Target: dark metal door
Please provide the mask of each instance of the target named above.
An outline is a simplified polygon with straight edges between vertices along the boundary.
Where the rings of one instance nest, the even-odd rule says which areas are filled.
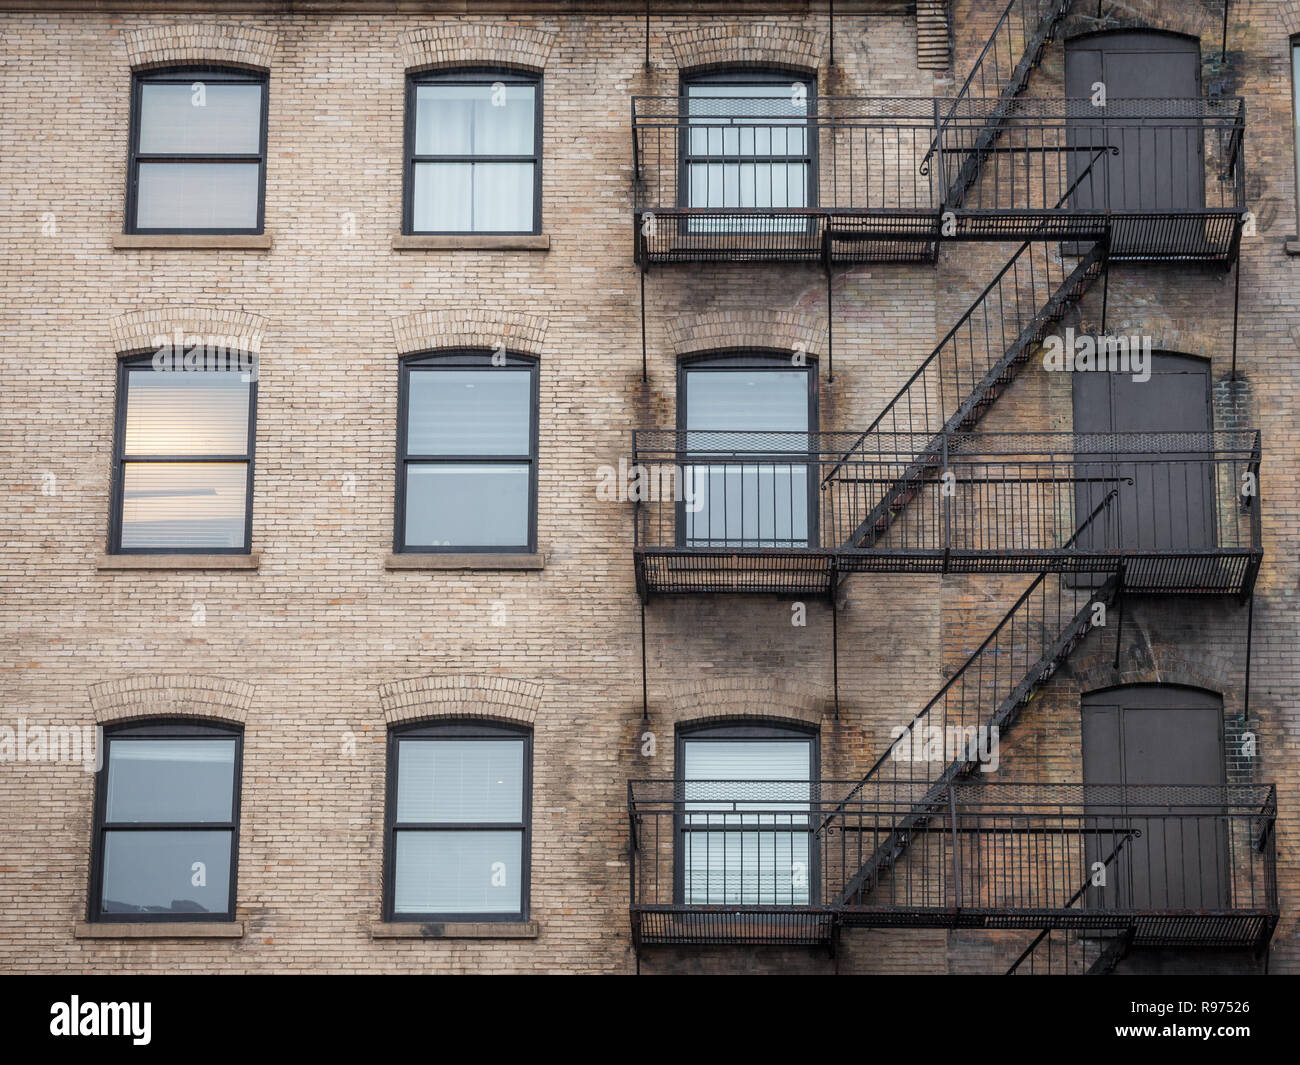
[[[1117,547],[1129,554],[1129,576],[1135,586],[1159,585],[1161,570],[1141,555],[1212,550],[1215,546],[1214,466],[1208,438],[1212,427],[1209,363],[1193,357],[1152,352],[1149,381],[1135,380],[1132,373],[1075,372],[1071,383],[1075,434],[1148,433],[1142,440],[1117,438],[1113,454],[1100,459],[1097,452],[1109,443],[1095,436],[1080,439],[1076,471],[1082,479],[1076,489],[1076,508],[1079,522],[1093,511],[1113,487],[1119,489],[1113,515],[1100,516],[1079,540],[1082,549],[1112,550]],[[1153,457],[1149,448],[1168,449]]]
[[[1200,97],[1200,58],[1197,40],[1168,34],[1114,31],[1077,38],[1066,43],[1066,93],[1071,100],[1067,131],[1070,183],[1084,175],[1073,201],[1076,209],[1160,213],[1198,211],[1205,207],[1202,129],[1198,117],[1179,116],[1173,101]],[[1115,237],[1118,251],[1140,250],[1145,243],[1154,251],[1167,242],[1167,227],[1149,219],[1134,223],[1118,223]],[[1096,84],[1105,85],[1106,106],[1092,106]],[[1118,156],[1094,153],[1104,147],[1118,148]],[[1161,107],[1144,107],[1140,101],[1162,101]],[[1091,172],[1083,173],[1095,156]]]
[[[1212,693],[1161,685],[1141,685],[1084,695],[1082,707],[1083,764],[1089,834],[1085,851],[1089,867],[1115,853],[1103,884],[1090,891],[1088,906],[1127,910],[1220,909],[1230,905],[1227,835],[1221,808],[1210,803],[1174,809],[1161,805],[1162,796],[1156,789],[1128,790],[1138,786],[1217,786],[1225,784],[1221,699]]]

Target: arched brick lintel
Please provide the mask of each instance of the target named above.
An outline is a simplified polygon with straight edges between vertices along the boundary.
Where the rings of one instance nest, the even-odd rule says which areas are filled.
[[[392,322],[395,350],[398,355],[453,348],[493,348],[503,343],[509,351],[537,357],[542,354],[548,323],[547,319],[519,312],[507,312],[471,308],[457,311],[439,311],[427,310],[396,318]]]
[[[157,338],[164,336],[172,338],[178,330],[185,336],[217,336],[239,341],[235,349],[259,354],[267,323],[267,318],[235,308],[185,306],[181,307],[160,306],[127,312],[110,320],[110,332],[115,353],[123,355],[154,351],[158,347]]]
[[[277,42],[277,33],[274,29],[245,25],[182,22],[147,26],[126,32],[125,40],[129,64],[135,70],[181,65],[209,65],[232,66],[265,71],[270,69]]]
[[[674,728],[683,725],[697,725],[745,719],[794,724],[820,728],[826,715],[826,698],[823,694],[800,689],[783,682],[772,683],[758,678],[737,677],[733,678],[713,678],[697,682],[673,685],[663,711],[663,719]]]
[[[461,22],[441,22],[405,31],[400,35],[398,45],[405,69],[410,73],[426,70],[484,66],[541,72],[545,67],[556,36],[547,30],[504,23],[492,24]]]
[[[441,718],[478,718],[503,721],[532,726],[535,721],[544,688],[538,683],[510,677],[457,674],[453,675],[431,675],[387,683],[379,687],[379,701],[388,727]]]
[[[820,65],[823,49],[824,33],[791,25],[715,21],[670,34],[668,40],[677,66],[682,73],[698,73],[730,67],[779,68],[815,73]]]
[[[203,718],[244,725],[254,694],[253,686],[242,681],[219,677],[180,675],[150,674],[105,681],[90,687],[89,696],[96,723],[106,725],[147,718]]]
[[[719,350],[737,348],[784,349],[793,352],[801,349],[809,355],[818,356],[825,352],[827,337],[827,326],[824,318],[799,311],[757,310],[714,312],[676,317],[668,322],[668,333],[675,352],[678,358]]]

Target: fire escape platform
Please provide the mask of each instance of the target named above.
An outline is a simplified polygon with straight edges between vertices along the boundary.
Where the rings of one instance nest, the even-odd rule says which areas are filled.
[[[1054,241],[1089,244],[1109,230],[1112,260],[1231,264],[1238,254],[1245,208],[1244,103],[1240,99],[1116,100],[1097,108],[1087,100],[960,96],[956,98],[904,97],[824,97],[811,101],[718,97],[689,101],[680,96],[633,98],[634,258],[641,267],[678,263],[819,263],[829,267],[878,262],[934,262],[943,241]],[[1166,200],[1152,190],[1166,180],[1184,191]],[[1199,172],[1188,173],[1188,158],[1200,159]]]
[[[882,907],[634,906],[631,910],[633,934],[640,946],[815,946],[830,943],[840,928],[883,929],[1041,930],[1064,929],[1096,933],[1099,938],[1134,928],[1133,948],[1257,950],[1269,941],[1279,916],[1271,911],[1174,911],[1155,913],[1137,911],[1083,912],[1073,909],[1031,910]]]
[[[876,428],[862,432],[639,430],[634,434],[632,463],[651,485],[636,505],[633,553],[640,596],[705,593],[825,595],[847,574],[1081,574],[1076,584],[1095,584],[1120,571],[1125,593],[1179,596],[1245,596],[1252,588],[1262,557],[1259,494],[1260,434],[1250,430],[1174,433],[1080,433],[884,432]]]
[[[1113,574],[1125,566],[1125,593],[1176,596],[1242,596],[1249,593],[1262,558],[1260,549],[1228,549],[1198,552],[1096,554],[1062,550],[950,551],[902,551],[850,548],[838,551],[767,549],[638,548],[635,553],[637,585],[644,595],[724,594],[829,595],[839,575],[875,573],[958,574],[1033,574],[1042,573]]]
[[[845,928],[1067,930],[1091,941],[1123,936],[1136,948],[1258,950],[1267,945],[1279,918],[1276,867],[1276,789],[1270,785],[1153,785],[996,782],[974,775],[935,785],[925,778],[884,780],[874,771],[862,780],[634,780],[627,789],[631,852],[629,916],[636,946],[831,945]]]

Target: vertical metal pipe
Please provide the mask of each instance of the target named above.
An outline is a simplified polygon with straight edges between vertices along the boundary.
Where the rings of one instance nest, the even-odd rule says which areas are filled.
[[[1250,701],[1251,668],[1253,645],[1253,618],[1255,594],[1252,588],[1248,604],[1245,671],[1244,678],[1243,707],[1243,728],[1248,728]]]
[[[834,716],[837,721],[840,716],[838,676],[838,599],[837,576],[835,567],[832,562],[831,571],[832,639],[833,669]]]
[[[829,24],[829,65],[834,68],[835,62],[835,23],[834,0],[828,0],[829,12],[828,18]],[[1225,41],[1226,39],[1226,0],[1225,1]]]
[[[1237,378],[1238,323],[1239,315],[1240,285],[1240,250],[1234,264],[1234,296],[1232,342],[1231,372],[1230,379],[1235,382]]]
[[[827,286],[826,290],[828,326],[827,339],[828,382],[833,382],[833,277],[828,251],[826,263]],[[829,250],[829,236],[826,243]]]
[[[644,601],[640,608],[641,638],[641,661],[643,708],[642,719],[643,723],[648,722],[648,694],[645,610]]]

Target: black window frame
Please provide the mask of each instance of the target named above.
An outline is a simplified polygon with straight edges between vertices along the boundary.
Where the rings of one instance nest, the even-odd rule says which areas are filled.
[[[250,374],[246,455],[170,455],[126,456],[125,437],[129,398],[128,375],[148,367],[150,372],[185,374],[184,370],[155,370],[152,364],[153,356],[147,353],[120,357],[118,361],[116,393],[108,553],[115,555],[203,555],[216,554],[249,555],[252,549],[252,526],[255,466],[255,447],[258,388],[257,373]],[[239,547],[216,547],[212,546],[178,547],[147,546],[125,548],[121,546],[125,471],[128,462],[167,462],[193,464],[211,463],[216,464],[247,463],[245,500],[244,543]]]
[[[269,73],[255,69],[208,65],[194,66],[173,66],[134,71],[132,76],[128,152],[127,182],[124,230],[125,234],[260,235],[264,233],[268,145]],[[151,82],[184,83],[193,81],[256,84],[261,86],[260,150],[258,155],[162,154],[150,153],[143,156],[138,150],[141,128],[142,86]],[[172,162],[259,163],[256,227],[250,228],[185,227],[181,228],[138,227],[137,223],[139,167],[142,162]]]
[[[539,460],[539,393],[540,361],[534,357],[507,352],[502,363],[493,363],[494,352],[475,349],[445,349],[406,356],[400,362],[399,373],[396,455],[396,482],[393,551],[402,554],[532,554],[537,552],[538,472]],[[462,370],[467,369],[529,369],[531,377],[530,404],[531,438],[529,456],[499,455],[407,455],[410,371]],[[413,462],[420,464],[529,464],[528,540],[526,545],[406,545],[407,466]]]
[[[820,731],[816,726],[784,721],[778,722],[759,719],[732,719],[730,720],[681,724],[676,729],[674,754],[677,780],[681,781],[683,806],[685,802],[685,746],[690,742],[728,741],[801,740],[808,742],[810,794],[808,815],[809,825],[809,902],[799,905],[820,906],[821,869],[820,854],[815,828],[821,812],[820,797],[815,790],[821,774]],[[687,811],[679,806],[674,814],[673,905],[685,905],[685,891]]]
[[[492,720],[463,717],[393,726],[388,729],[383,850],[382,906],[384,922],[400,923],[524,923],[530,919],[533,761],[533,731],[531,727]],[[396,820],[400,742],[405,739],[443,741],[468,739],[523,742],[523,760],[521,823],[469,822],[442,822],[399,824]],[[456,831],[519,831],[521,836],[520,911],[510,913],[492,912],[412,913],[395,911],[395,878],[396,834],[398,830],[435,832]]]
[[[1288,55],[1290,71],[1291,105],[1291,117],[1293,181],[1295,186],[1296,232],[1300,235],[1300,34],[1294,34],[1288,40]],[[1297,235],[1293,240],[1300,240]]]
[[[414,236],[521,236],[541,234],[543,149],[543,79],[540,72],[507,68],[472,67],[463,69],[414,72],[407,73],[405,97],[402,234]],[[497,82],[518,85],[531,85],[534,90],[534,142],[532,155],[503,156],[415,155],[417,89],[422,85],[439,84],[491,85]],[[413,229],[414,173],[416,164],[439,162],[531,162],[534,168],[532,228],[525,230],[417,230]]]
[[[690,195],[690,168],[692,164],[710,158],[695,156],[690,151],[690,135],[689,92],[691,85],[722,84],[748,85],[801,83],[807,87],[806,126],[806,154],[798,157],[768,157],[769,163],[777,158],[786,163],[806,159],[808,166],[808,174],[805,206],[798,208],[733,208],[738,212],[753,210],[788,211],[795,213],[818,210],[820,173],[817,113],[817,76],[815,72],[783,67],[709,68],[711,69],[681,76],[679,80],[679,106],[680,124],[677,184],[677,208],[694,209]],[[731,230],[717,230],[716,235],[741,235],[748,232],[744,227]],[[692,232],[687,228],[688,218],[680,221],[681,234]],[[753,160],[760,162],[764,158],[756,155]]]
[[[688,375],[695,370],[748,372],[758,370],[803,371],[807,376],[809,469],[807,522],[809,535],[806,549],[813,550],[820,546],[820,480],[817,445],[819,430],[819,378],[816,355],[806,354],[804,365],[794,365],[790,351],[755,348],[735,348],[697,354],[679,360],[677,370],[676,423],[677,435],[683,449],[678,465],[684,470],[689,465],[691,452],[686,451],[689,398]],[[686,500],[676,500],[675,544],[679,547],[692,547],[689,541]],[[701,545],[699,550],[716,550],[725,549]]]
[[[235,921],[238,892],[238,864],[242,792],[243,726],[229,722],[166,718],[156,718],[105,726],[102,735],[102,762],[95,779],[94,792],[89,894],[87,901],[87,920],[94,923],[179,923]],[[230,822],[140,822],[110,823],[105,820],[108,777],[112,754],[112,743],[118,739],[193,739],[235,740]],[[229,890],[227,909],[223,913],[209,912],[152,913],[130,912],[106,913],[102,911],[103,870],[105,836],[110,831],[229,831],[231,835]]]

